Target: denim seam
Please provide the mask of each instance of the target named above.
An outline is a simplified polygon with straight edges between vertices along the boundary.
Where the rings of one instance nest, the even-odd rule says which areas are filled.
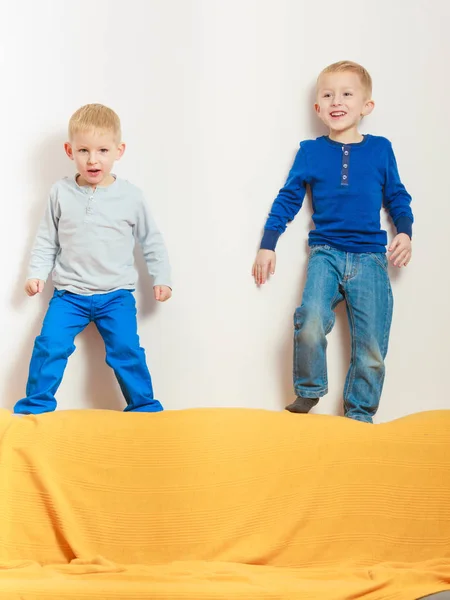
[[[335,321],[334,309],[336,308],[338,299],[341,294],[338,288],[338,291],[333,298],[330,304],[332,312],[333,310],[333,315],[328,322],[324,330],[325,336],[327,336],[331,331],[334,325]],[[327,344],[325,350],[325,355],[324,368],[323,379],[326,384],[328,390],[328,378],[327,359],[326,354]]]
[[[383,270],[383,271],[387,273],[387,265],[386,265],[378,258],[377,253],[369,253],[370,255],[375,261]]]
[[[355,378],[355,373],[356,369],[355,365],[356,347],[356,332],[355,321],[354,317],[353,308],[346,298],[348,312],[350,324],[351,342],[351,355],[349,371],[348,376],[348,384],[345,391],[343,395],[344,408],[344,412],[347,412],[348,406],[348,398],[352,390]]]
[[[303,398],[314,399],[318,399],[327,394],[328,392],[328,387],[324,387],[319,389],[317,393],[316,391],[314,396],[307,395],[311,393],[307,391],[304,391],[306,392],[298,395]],[[295,390],[295,393],[297,393],[297,390]]]
[[[387,284],[388,299],[389,309],[386,311],[384,325],[382,346],[381,350],[383,362],[383,366],[386,357],[389,337],[390,325],[392,321],[392,314],[393,302],[392,289],[390,283],[389,276],[386,270]],[[385,377],[385,368],[379,378],[379,388],[380,392],[378,400],[378,405],[373,411],[373,415],[376,413],[380,400]]]
[[[338,304],[339,299],[342,294],[338,287],[338,291],[333,298],[330,304],[332,312],[334,313],[335,308]],[[325,335],[329,334],[334,324],[335,320],[335,315],[333,314],[333,316],[329,321],[326,328],[325,329]]]
[[[314,244],[314,245],[310,247],[309,254],[310,258],[315,255],[318,251],[323,250],[328,251],[332,250],[331,246],[324,244]]]
[[[360,256],[356,254],[352,256],[352,267],[350,272],[345,279],[345,281],[350,281],[355,278],[358,274],[358,271],[360,267]],[[357,264],[355,264],[355,261],[357,261]]]
[[[392,321],[393,305],[393,298],[392,289],[388,275],[386,271],[387,279],[387,289],[389,301],[389,308],[386,312],[384,325],[383,340],[382,354],[383,362],[384,363],[387,354],[388,346],[389,334]],[[385,369],[383,369],[383,373],[381,377],[379,382],[380,396],[379,400],[380,400],[385,378]],[[376,411],[375,409],[374,415]]]
[[[389,335],[392,320],[393,308],[393,296],[392,289],[389,278],[388,276],[387,281],[387,288],[389,299],[389,309],[386,314],[384,329],[383,342],[383,346],[382,350],[383,354],[383,361],[387,354]]]

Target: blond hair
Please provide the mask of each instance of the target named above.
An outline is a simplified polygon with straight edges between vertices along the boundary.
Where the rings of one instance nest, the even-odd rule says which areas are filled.
[[[98,129],[104,131],[113,132],[118,142],[121,142],[121,124],[118,115],[111,109],[101,104],[88,104],[78,109],[70,118],[68,130],[70,140],[75,133],[92,129]]]
[[[319,82],[321,76],[327,74],[331,73],[348,72],[352,72],[358,75],[362,84],[370,98],[372,94],[372,79],[370,75],[366,69],[359,64],[352,61],[339,61],[328,66],[320,73],[318,77],[317,82]]]

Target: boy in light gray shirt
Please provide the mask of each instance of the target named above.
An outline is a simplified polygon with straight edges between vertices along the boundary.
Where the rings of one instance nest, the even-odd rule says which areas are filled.
[[[162,303],[171,297],[170,265],[165,245],[139,189],[127,181],[110,174],[114,164],[124,153],[125,145],[121,140],[120,120],[114,111],[100,104],[82,106],[71,118],[69,124],[69,140],[65,145],[65,151],[78,168],[75,177],[62,179],[52,187],[46,211],[39,228],[32,254],[25,290],[30,297],[42,292],[47,278],[51,272],[55,290],[43,323],[41,334],[35,340],[25,397],[15,404],[14,413],[35,414],[56,410],[55,394],[61,382],[68,358],[75,350],[74,339],[91,321],[95,323],[105,343],[107,364],[113,369],[127,403],[125,411],[156,412],[163,410],[161,403],[154,398],[151,378],[137,332],[136,306],[133,294],[137,279],[134,257],[135,240],[141,245],[149,273],[154,278],[154,298]]]

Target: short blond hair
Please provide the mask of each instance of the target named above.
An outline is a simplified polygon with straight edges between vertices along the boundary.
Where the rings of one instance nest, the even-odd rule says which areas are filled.
[[[78,109],[72,116],[69,121],[68,133],[71,140],[75,133],[92,129],[98,129],[104,131],[113,132],[119,143],[121,140],[121,124],[118,115],[111,109],[101,104],[87,104]]]
[[[332,73],[347,72],[351,72],[356,73],[359,77],[363,86],[370,98],[372,94],[372,79],[368,71],[364,67],[357,63],[352,61],[339,61],[328,66],[320,73],[317,79],[317,83],[318,83],[322,75]]]

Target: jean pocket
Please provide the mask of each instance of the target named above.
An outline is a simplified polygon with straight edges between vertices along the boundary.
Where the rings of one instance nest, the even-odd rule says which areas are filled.
[[[369,253],[369,255],[383,270],[387,272],[388,270],[388,260],[386,255],[381,253]]]
[[[123,307],[127,308],[131,308],[136,311],[136,300],[134,294],[135,289],[122,289],[119,294],[120,304]]]

